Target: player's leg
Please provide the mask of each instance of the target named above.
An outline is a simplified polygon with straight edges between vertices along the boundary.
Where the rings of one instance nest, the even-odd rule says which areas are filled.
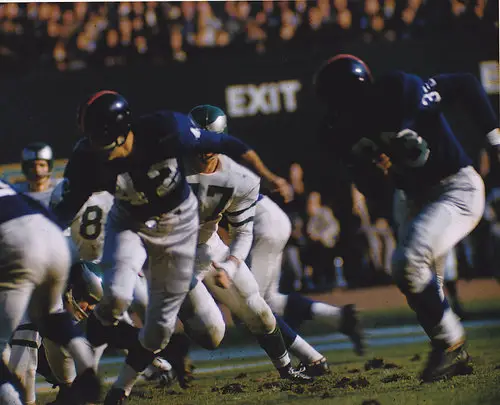
[[[156,355],[166,346],[175,328],[178,313],[184,299],[188,292],[193,273],[198,228],[199,224],[197,199],[192,193],[189,198],[173,211],[162,216],[158,222],[156,227],[152,229],[146,228],[140,230],[141,238],[147,246],[148,252],[149,271],[147,272],[149,301],[144,325],[140,332],[138,343],[129,348],[125,365],[105,400],[105,405],[119,404],[126,399],[139,375],[154,359]]]
[[[71,403],[72,393],[70,387],[76,377],[75,363],[69,352],[61,346],[56,344],[49,339],[43,339],[43,347],[48,365],[50,366],[51,373],[58,385],[58,392],[55,401],[50,404],[62,404]]]
[[[11,349],[8,364],[10,371],[18,377],[26,390],[26,405],[34,404],[36,400],[36,394],[35,383],[38,360],[38,350],[41,344],[41,338],[36,325],[31,322],[26,313],[20,324],[14,333],[10,342]]]
[[[100,263],[104,270],[103,284],[104,296],[88,319],[87,324],[87,335],[94,348],[107,343],[115,347],[127,349],[128,353],[124,368],[117,382],[118,386],[112,388],[106,397],[105,404],[118,404],[126,397],[122,386],[129,385],[131,389],[138,375],[154,358],[152,352],[144,348],[139,341],[139,335],[140,329],[135,327],[131,323],[126,321],[126,312],[133,301],[139,275],[147,258],[146,248],[142,239],[137,233],[125,228],[121,223],[127,224],[129,219],[120,217],[116,210],[112,209],[107,219],[103,257]],[[128,382],[123,382],[124,378]]]
[[[75,325],[71,314],[63,310],[62,296],[65,289],[69,273],[70,261],[70,254],[66,239],[55,224],[40,216],[30,224],[39,232],[39,244],[32,245],[44,252],[42,256],[35,254],[25,258],[27,262],[31,262],[33,269],[37,266],[40,273],[44,274],[44,278],[36,287],[33,293],[29,308],[29,316],[38,326],[42,336],[65,348],[71,355],[74,360],[78,376],[72,385],[72,393],[83,401],[96,401],[100,394],[100,383],[93,368],[94,362],[94,355],[89,343],[83,336],[82,331]]]
[[[225,323],[220,309],[212,297],[203,283],[199,282],[195,279],[194,287],[188,293],[179,313],[179,318],[183,323],[185,331],[189,337],[202,347],[208,350],[213,350],[217,348],[223,339],[225,332]]]
[[[314,301],[298,293],[284,295],[279,292],[279,281],[281,274],[281,266],[283,251],[291,231],[291,224],[287,215],[269,198],[265,197],[257,205],[254,227],[254,240],[251,252],[251,270],[258,284],[260,293],[275,313],[283,317],[285,322],[294,330],[298,330],[305,320],[319,320],[332,326],[333,330],[338,330],[350,337],[353,342],[356,353],[363,354],[364,348],[361,328],[354,305],[348,305],[342,308],[320,302]]]
[[[112,209],[107,219],[103,256],[101,262],[101,266],[104,272],[103,277],[103,287],[104,295],[94,311],[95,317],[105,326],[109,326],[119,320],[132,303],[138,275],[142,269],[147,257],[145,246],[138,233],[127,228],[121,223],[127,223],[127,219],[121,218],[116,209]],[[88,324],[88,335],[91,343],[97,346],[103,343],[98,336],[94,340],[93,321]],[[104,330],[95,333],[105,334]]]
[[[302,382],[309,382],[311,378],[291,368],[291,361],[278,325],[271,309],[259,293],[259,288],[255,279],[245,263],[241,263],[232,280],[229,288],[225,289],[218,287],[215,282],[216,269],[212,269],[206,273],[203,281],[210,293],[220,302],[228,307],[230,311],[240,319],[257,339],[259,343],[280,373],[280,377]],[[225,259],[229,251],[228,247],[217,237],[210,240],[211,257],[215,261],[221,261]]]
[[[44,277],[45,272],[30,268],[25,256],[34,255],[40,252],[30,242],[37,242],[29,239],[33,236],[25,233],[25,227],[29,226],[32,216],[20,218],[0,224],[0,250],[2,259],[0,265],[0,352],[4,354],[14,332],[23,318],[27,319],[28,306],[37,283]],[[2,358],[0,374],[0,403],[18,405],[25,402],[25,389],[19,380],[9,369],[6,363],[11,357],[16,356],[14,347],[14,355],[10,349],[9,358]],[[31,359],[25,359],[27,363]]]
[[[0,281],[0,351],[3,352],[7,346],[13,332],[20,322],[27,308],[33,288],[33,284],[27,281],[21,284],[18,275],[11,279],[15,282],[15,290],[12,284],[4,278],[8,274],[2,273],[2,281]],[[12,373],[3,360],[0,363],[0,403],[19,405],[24,404],[26,388],[16,375]]]
[[[280,316],[275,314],[276,321],[281,331],[286,348],[290,353],[299,359],[300,363],[298,369],[304,368],[306,374],[312,377],[319,376],[329,373],[330,371],[326,358],[315,349],[291,328]]]
[[[147,278],[144,272],[140,272],[137,276],[133,294],[133,299],[128,311],[130,315],[132,314],[134,315],[133,319],[136,320],[136,316],[140,321],[141,327],[144,325],[148,303],[149,302]]]
[[[465,313],[459,299],[457,288],[458,271],[457,266],[457,257],[456,246],[446,255],[444,266],[443,275],[444,284],[447,293],[447,297],[452,308],[456,315],[463,319],[465,318]]]
[[[405,295],[411,308],[416,312],[418,320],[430,338],[434,348],[422,378],[429,381],[443,377],[454,371],[456,362],[461,363],[468,358],[463,347],[465,332],[458,318],[452,311],[443,295],[441,285],[432,270],[435,260],[446,255],[454,245],[474,229],[481,217],[484,207],[484,187],[481,177],[471,168],[467,168],[450,177],[436,189],[436,199],[423,207],[415,218],[401,229],[401,238],[395,252],[393,262],[393,276],[397,285]]]

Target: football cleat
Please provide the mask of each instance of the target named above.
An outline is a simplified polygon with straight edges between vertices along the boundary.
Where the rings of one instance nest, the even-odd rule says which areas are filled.
[[[73,399],[74,404],[81,404],[94,403],[100,401],[101,387],[101,383],[99,378],[95,372],[92,368],[87,368],[84,372],[77,376],[70,387],[69,394]]]
[[[470,357],[465,348],[465,343],[461,343],[458,347],[445,350],[435,346],[429,354],[427,363],[421,375],[421,380],[425,383],[438,381],[450,378],[457,375],[468,373],[471,368],[470,363]]]
[[[111,388],[109,392],[108,392],[104,401],[104,405],[125,405],[127,402],[127,397],[124,390],[119,388]]]
[[[354,304],[347,304],[342,309],[341,318],[341,322],[339,331],[349,337],[353,344],[355,353],[360,356],[364,355],[365,351],[365,346],[363,332],[361,324],[359,318],[357,311]]]
[[[303,371],[307,375],[311,377],[316,377],[325,375],[330,373],[330,369],[327,361],[325,357],[315,362],[309,364],[299,363],[296,369]]]
[[[294,369],[290,363],[286,366],[278,369],[281,379],[285,379],[295,383],[306,384],[313,382],[314,378],[306,374],[303,369]]]

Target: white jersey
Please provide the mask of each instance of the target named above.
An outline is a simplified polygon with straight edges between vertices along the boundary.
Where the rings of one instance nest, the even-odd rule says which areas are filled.
[[[225,155],[219,155],[219,165],[215,173],[205,174],[200,173],[192,174],[194,170],[186,168],[187,180],[199,200],[199,211],[200,227],[198,244],[206,243],[217,231],[219,223],[224,214],[228,221],[232,243],[230,247],[230,254],[245,261],[251,246],[254,214],[260,186],[260,178]]]
[[[66,231],[66,235],[71,237],[79,252],[80,259],[90,261],[99,261],[102,257],[105,233],[104,229],[108,214],[114,202],[114,197],[106,191],[93,193],[81,208],[72,221],[70,226]],[[61,182],[54,191],[51,200],[51,204],[57,204],[61,197],[64,185]]]
[[[46,207],[48,207],[51,200],[51,196],[55,188],[61,183],[62,179],[58,179],[52,178],[50,180],[50,184],[48,189],[44,191],[40,192],[36,192],[30,191],[29,183],[25,182],[17,183],[12,185],[15,190],[20,193],[27,195],[43,204]]]

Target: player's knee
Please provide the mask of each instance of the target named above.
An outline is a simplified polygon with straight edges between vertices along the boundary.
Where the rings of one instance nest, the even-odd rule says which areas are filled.
[[[283,316],[284,315],[288,297],[285,295],[278,292],[273,292],[275,293],[268,294],[265,298],[266,301],[269,305],[272,311],[277,314],[281,316]]]
[[[196,343],[202,347],[207,350],[214,350],[218,348],[224,336],[225,332],[225,325],[224,324],[220,325],[210,325],[205,332],[193,334],[189,333],[188,332],[188,336],[192,338]]]
[[[430,255],[427,249],[414,249],[406,247],[400,247],[395,250],[392,259],[392,275],[396,284],[403,293],[417,293],[423,290],[432,276],[430,269]]]
[[[282,250],[285,246],[291,234],[291,228],[290,221],[285,217],[286,221],[280,221],[280,225],[273,227],[270,231],[263,235],[261,237],[268,248],[272,247],[274,251],[278,251]]]
[[[122,315],[126,312],[131,305],[133,300],[133,297],[125,293],[120,290],[111,289],[111,294],[107,297],[102,300],[100,304],[100,309],[99,314],[106,318],[110,318],[114,320],[120,319]]]
[[[247,305],[248,311],[243,320],[249,329],[254,334],[267,334],[272,332],[275,328],[276,324],[276,320],[269,306],[259,294],[254,294],[247,298]]]
[[[165,348],[168,343],[173,332],[173,329],[170,328],[157,322],[152,323],[147,323],[141,331],[139,339],[143,347],[152,352],[156,353],[160,351]]]
[[[0,404],[21,405],[25,403],[25,391],[21,383],[17,377],[11,373],[5,363],[2,361],[0,364]]]

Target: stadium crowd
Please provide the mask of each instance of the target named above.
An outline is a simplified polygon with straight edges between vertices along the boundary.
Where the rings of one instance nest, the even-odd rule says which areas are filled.
[[[146,60],[150,63],[183,62],[203,48],[231,48],[236,51],[270,52],[286,45],[295,46],[327,43],[361,37],[364,41],[393,41],[399,39],[416,38],[456,29],[491,30],[498,29],[498,3],[491,0],[446,0],[440,1],[418,0],[312,0],[268,1],[178,2],[39,3],[11,3],[0,6],[0,57],[4,65],[9,61],[9,66],[42,66],[55,67],[61,71],[80,69],[89,66],[111,66],[128,64]]]

